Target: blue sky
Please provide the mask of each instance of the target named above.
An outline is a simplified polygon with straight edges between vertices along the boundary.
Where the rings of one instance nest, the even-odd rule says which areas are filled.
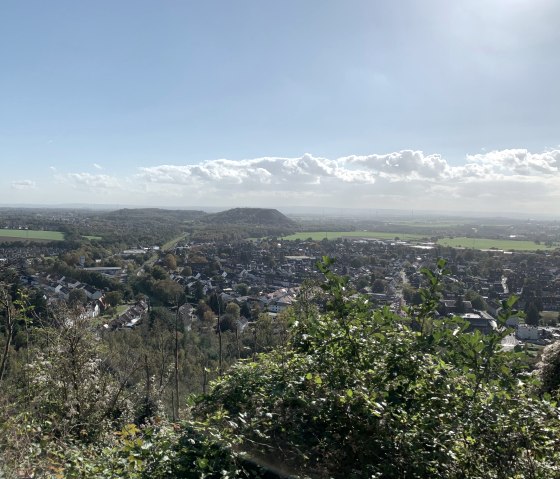
[[[362,1],[350,0],[262,1],[36,1],[4,0],[0,5],[0,204],[27,203],[57,204],[68,203],[173,206],[322,206],[378,208],[460,209],[560,213],[560,90],[557,86],[560,75],[560,3],[553,0],[434,0]]]

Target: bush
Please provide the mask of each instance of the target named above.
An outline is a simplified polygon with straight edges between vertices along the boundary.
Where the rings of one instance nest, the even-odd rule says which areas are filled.
[[[328,261],[322,265],[327,278],[325,288],[329,295],[328,312],[311,321],[295,316],[290,346],[259,356],[257,362],[241,362],[216,384],[211,392],[195,410],[213,425],[241,440],[240,448],[269,462],[279,462],[298,474],[308,474],[314,477],[444,477],[449,478],[552,477],[558,473],[558,419],[554,403],[534,397],[534,381],[523,372],[523,359],[521,354],[501,352],[499,344],[506,332],[487,335],[465,332],[467,325],[458,318],[441,321],[433,319],[438,300],[439,281],[445,266],[443,262],[435,272],[426,272],[431,287],[423,292],[424,302],[404,319],[385,309],[371,312],[362,299],[352,302],[345,295],[347,280],[330,273]]]

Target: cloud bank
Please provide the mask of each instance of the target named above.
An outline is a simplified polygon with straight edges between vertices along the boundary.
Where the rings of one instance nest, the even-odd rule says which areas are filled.
[[[332,159],[317,157],[307,154],[297,158],[267,157],[236,161],[223,159],[207,161],[194,165],[161,165],[141,168],[134,181],[147,186],[148,190],[165,194],[165,190],[211,199],[212,193],[237,201],[274,203],[280,199],[286,204],[295,205],[304,200],[308,206],[341,206],[371,208],[398,208],[455,209],[479,211],[516,211],[560,213],[560,150],[532,153],[523,149],[509,149],[481,154],[467,155],[463,164],[454,166],[439,154],[426,154],[420,151],[404,150],[387,154],[355,155]]]
[[[64,183],[68,184],[78,189],[84,188],[94,192],[99,190],[114,189],[120,188],[120,181],[117,177],[101,174],[79,173],[70,173],[65,175],[59,175],[58,179]]]
[[[385,154],[353,155],[332,159],[305,154],[300,157],[267,157],[239,160],[220,159],[191,164],[159,164],[139,168],[126,175],[79,172],[63,173],[58,170],[52,172],[60,193],[58,201],[64,201],[60,196],[66,193],[68,202],[76,202],[150,205],[175,207],[208,206],[261,206],[282,208],[289,206],[341,207],[373,209],[444,210],[451,211],[536,213],[560,216],[560,149],[534,153],[521,149],[507,149],[469,155],[459,164],[452,164],[440,154],[427,154],[421,151],[405,150]],[[12,182],[13,189],[33,189],[39,195],[41,188],[29,180]]]
[[[24,190],[33,189],[36,187],[36,183],[34,181],[30,180],[20,180],[18,181],[13,181],[11,184],[12,189],[19,190]]]

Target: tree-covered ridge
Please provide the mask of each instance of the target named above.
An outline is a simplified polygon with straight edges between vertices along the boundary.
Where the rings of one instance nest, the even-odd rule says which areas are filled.
[[[235,208],[224,211],[208,215],[204,218],[204,222],[212,224],[231,224],[261,226],[272,226],[294,228],[297,224],[276,209],[264,208]]]
[[[192,237],[201,241],[230,240],[253,237],[280,236],[292,233],[298,229],[298,224],[290,219],[279,211],[275,209],[261,208],[235,208],[208,215],[201,219],[198,225],[195,225]]]
[[[149,380],[145,389],[127,387],[127,376],[115,377],[111,360],[100,345],[90,341],[92,333],[78,329],[79,323],[62,323],[58,340],[44,338],[45,351],[30,364],[28,381],[22,384],[22,402],[33,400],[33,407],[18,413],[17,408],[1,425],[4,433],[0,446],[6,458],[18,458],[24,463],[35,465],[35,477],[153,478],[176,477],[265,477],[255,462],[295,477],[472,478],[560,478],[560,427],[557,404],[558,383],[528,372],[524,352],[505,352],[499,347],[506,329],[487,335],[466,332],[466,325],[458,319],[435,320],[442,276],[446,274],[446,264],[441,260],[433,271],[424,270],[429,286],[421,291],[423,301],[401,317],[386,309],[372,311],[365,299],[353,295],[347,279],[331,273],[332,261],[325,257],[320,267],[325,277],[319,302],[315,300],[318,288],[308,288],[290,313],[288,329],[279,323],[269,331],[277,337],[277,348],[238,363],[213,384],[208,394],[190,398],[181,422],[171,423],[159,416],[156,402],[146,402]],[[72,375],[63,375],[52,367],[57,356],[68,372],[75,363],[84,382],[74,384]],[[515,302],[504,301],[501,326]],[[86,400],[88,387],[97,401]],[[554,372],[556,358],[548,358]],[[134,407],[144,405],[144,416]]]

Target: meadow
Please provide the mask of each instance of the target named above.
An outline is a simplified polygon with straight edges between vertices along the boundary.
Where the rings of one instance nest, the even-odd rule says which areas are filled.
[[[458,237],[450,238],[446,238],[442,238],[437,241],[438,245],[459,248],[469,248],[481,250],[486,249],[493,249],[509,251],[524,251],[553,250],[559,246],[547,246],[543,244],[538,244],[532,241],[522,240]],[[376,239],[385,241],[398,239],[400,240],[414,242],[429,241],[426,235],[411,233],[388,232],[366,231],[347,231],[343,232],[339,231],[315,232],[304,231],[281,238],[285,240],[306,240],[310,238],[315,241],[319,241],[326,238],[330,240],[341,238],[353,238]]]
[[[418,241],[423,239],[427,239],[425,235],[409,233],[381,232],[369,231],[348,231],[344,232],[338,231],[329,231],[325,232],[300,232],[281,238],[285,240],[305,240],[310,238],[313,240],[331,239],[346,238],[360,238],[386,240],[395,240],[395,238],[406,241]]]
[[[59,241],[64,240],[64,234],[57,231],[30,230],[8,229],[0,229],[0,241],[28,240],[33,241]]]
[[[509,251],[526,251],[549,250],[554,250],[557,246],[547,246],[543,244],[538,244],[532,241],[522,240],[494,239],[482,238],[455,237],[453,238],[441,238],[437,243],[443,246],[458,247],[478,249],[495,249]]]

